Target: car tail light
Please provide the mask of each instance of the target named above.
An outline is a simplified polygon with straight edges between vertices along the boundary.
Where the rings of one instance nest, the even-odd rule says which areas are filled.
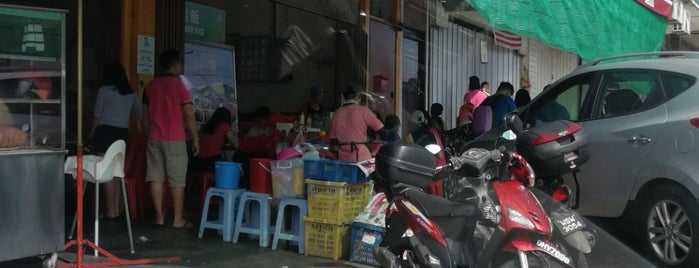
[[[693,118],[691,119],[690,120],[690,124],[695,127],[698,128],[699,128],[699,118]]]
[[[552,196],[554,200],[560,202],[564,203],[567,202],[571,195],[571,190],[567,187],[565,185],[554,190]]]
[[[398,208],[401,212],[400,214],[407,224],[409,228],[413,230],[414,233],[427,233],[439,243],[446,247],[447,245],[442,233],[437,225],[422,214],[411,202],[401,199],[396,202]]]

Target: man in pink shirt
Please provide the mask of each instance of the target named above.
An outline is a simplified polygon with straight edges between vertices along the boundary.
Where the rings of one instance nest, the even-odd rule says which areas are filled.
[[[186,179],[188,157],[186,143],[185,124],[189,129],[192,139],[193,155],[197,155],[199,151],[199,138],[196,129],[191,95],[179,76],[182,72],[182,61],[179,51],[172,49],[167,49],[160,56],[160,63],[164,73],[150,82],[146,87],[143,96],[143,114],[147,137],[147,170],[146,181],[150,183],[151,195],[156,212],[154,225],[164,225],[164,214],[162,210],[163,188],[163,182],[166,177],[170,185],[173,203],[174,217],[172,226],[176,228],[184,228],[192,225],[183,216],[184,190]]]
[[[480,82],[478,76],[471,76],[469,79],[469,91],[464,95],[463,104],[467,104],[469,103],[473,104],[474,108],[477,108],[488,96],[488,94],[482,91]]]
[[[336,110],[332,117],[329,135],[335,148],[339,151],[338,155],[338,159],[342,161],[355,162],[361,162],[371,158],[371,154],[366,145],[368,141],[367,133],[367,129],[370,128],[383,136],[385,131],[383,123],[366,107],[359,105],[362,90],[360,86],[356,85],[349,85],[342,94],[345,100],[342,106]]]

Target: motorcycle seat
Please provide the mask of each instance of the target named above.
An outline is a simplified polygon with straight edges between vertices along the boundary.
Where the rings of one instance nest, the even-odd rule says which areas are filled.
[[[415,205],[420,207],[423,213],[430,217],[445,217],[462,216],[467,217],[478,216],[480,215],[480,211],[478,207],[472,204],[453,202],[444,198],[423,192],[417,189],[406,189],[404,193],[405,197]]]

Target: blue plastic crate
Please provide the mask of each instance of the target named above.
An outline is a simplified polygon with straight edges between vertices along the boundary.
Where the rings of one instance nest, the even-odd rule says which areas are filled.
[[[363,172],[353,163],[340,161],[339,161],[327,161],[325,164],[324,175],[322,180],[340,182],[356,183],[363,182],[367,181],[369,178],[365,176]]]
[[[316,179],[323,179],[325,171],[325,165],[328,160],[304,160],[304,176],[305,178]]]
[[[383,238],[384,228],[359,222],[353,222],[351,229],[351,238],[350,255],[349,260],[352,262],[365,264],[375,266],[379,266],[379,263],[374,258],[374,249],[379,246]]]

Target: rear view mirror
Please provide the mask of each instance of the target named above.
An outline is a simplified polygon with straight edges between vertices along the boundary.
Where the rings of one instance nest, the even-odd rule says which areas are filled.
[[[513,113],[506,114],[504,122],[507,129],[512,131],[516,134],[518,134],[522,132],[523,128],[523,124],[518,114],[513,112]]]
[[[440,146],[436,144],[430,144],[426,146],[425,145],[425,149],[427,149],[430,153],[434,154],[438,154],[442,150],[441,146]]]

